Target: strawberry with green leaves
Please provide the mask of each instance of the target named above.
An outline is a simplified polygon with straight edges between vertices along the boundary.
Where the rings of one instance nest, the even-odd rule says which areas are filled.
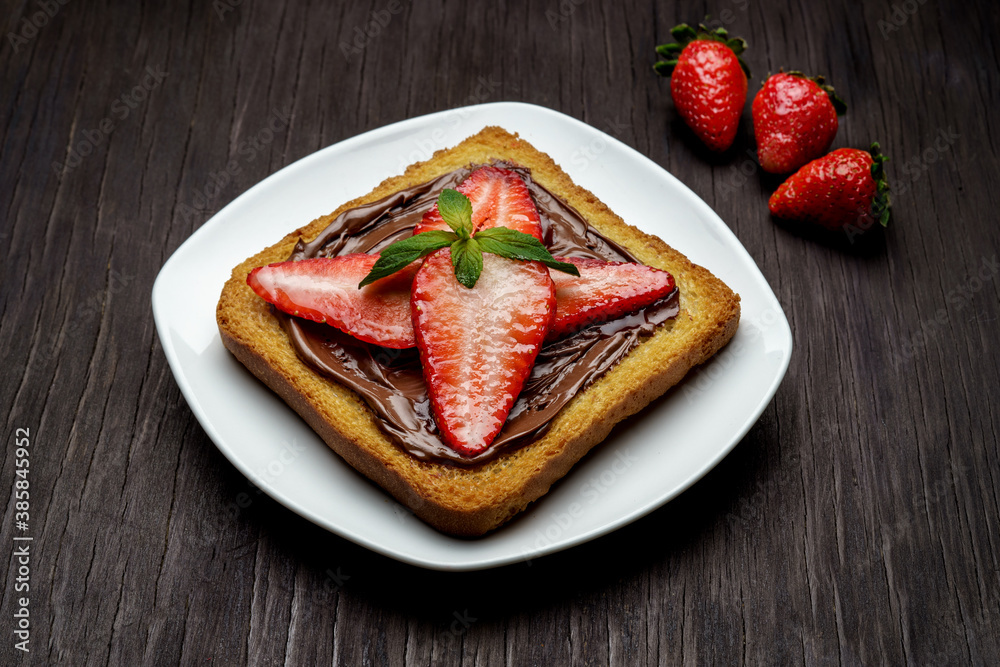
[[[821,76],[810,78],[799,72],[793,71],[788,73],[780,72],[769,77],[752,102],[753,127],[758,149],[758,157],[761,167],[769,173],[790,173],[826,153],[833,141],[838,129],[838,116],[846,112],[846,106]]]
[[[729,38],[725,28],[711,30],[700,24],[697,30],[686,24],[680,24],[670,31],[677,42],[657,46],[657,53],[665,59],[655,63],[654,69],[659,75],[671,77],[671,92],[676,108],[684,121],[710,150],[720,152],[727,150],[734,142],[747,93],[747,78],[751,72],[739,56],[746,48],[746,42],[739,38]]]
[[[887,225],[890,213],[889,187],[885,175],[883,163],[888,159],[880,153],[878,142],[873,144],[869,151],[850,148],[838,149],[805,165],[778,187],[769,199],[769,210],[778,218],[815,223],[832,230],[847,229],[866,230],[877,221],[883,226]]]

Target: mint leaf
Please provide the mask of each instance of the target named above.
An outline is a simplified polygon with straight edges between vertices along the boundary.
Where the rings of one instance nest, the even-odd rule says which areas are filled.
[[[462,238],[469,238],[472,231],[472,207],[471,202],[464,194],[452,189],[444,189],[439,196],[437,202],[439,212],[446,223]]]
[[[425,232],[392,244],[384,249],[369,273],[359,284],[360,288],[403,269],[414,261],[445,247],[451,247],[451,256],[456,278],[462,285],[470,289],[476,285],[483,269],[483,252],[489,252],[505,258],[526,261],[539,261],[551,268],[576,276],[580,275],[577,267],[570,263],[556,261],[540,241],[531,235],[504,227],[486,229],[472,235],[472,205],[467,196],[453,189],[443,189],[437,200],[439,213],[454,233],[441,230]]]
[[[456,240],[451,246],[451,256],[456,278],[461,284],[470,289],[474,287],[480,277],[483,267],[483,261],[482,250],[478,241],[473,238]]]
[[[369,273],[359,284],[359,289],[380,279],[388,276],[404,268],[414,261],[435,251],[450,245],[459,238],[456,234],[442,230],[436,230],[421,233],[394,243],[381,251],[380,256]]]
[[[502,227],[481,230],[473,238],[484,251],[510,259],[541,262],[551,268],[576,276],[580,276],[578,268],[572,264],[555,260],[542,243],[533,236],[511,229]]]

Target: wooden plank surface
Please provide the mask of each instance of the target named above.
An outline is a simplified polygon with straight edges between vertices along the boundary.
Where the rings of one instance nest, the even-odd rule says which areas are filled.
[[[798,3],[721,0],[716,3],[552,2],[273,2],[226,0],[180,3],[19,1],[3,4],[7,31],[0,55],[0,241],[3,257],[0,299],[0,392],[5,438],[0,479],[4,502],[0,661],[4,664],[463,664],[995,664],[1000,651],[1000,503],[998,293],[1000,132],[999,9],[991,2]],[[154,331],[149,296],[154,277],[170,254],[215,212],[266,175],[322,147],[397,120],[466,104],[515,99],[551,107],[607,131],[671,171],[715,209],[745,245],[784,304],[796,347],[787,376],[770,406],[731,456],[680,498],[621,531],[561,554],[495,571],[457,575],[423,571],[370,553],[301,519],[256,490],[213,446],[180,396]],[[826,74],[851,106],[834,146],[883,145],[896,195],[891,229],[856,244],[830,242],[772,222],[765,201],[778,182],[757,169],[745,123],[735,149],[720,157],[706,155],[676,117],[666,82],[652,74],[653,49],[680,20],[697,21],[707,13],[750,42],[751,90],[780,66]],[[31,433],[31,653],[15,650],[15,434],[20,427]],[[385,25],[365,36],[374,13]]]

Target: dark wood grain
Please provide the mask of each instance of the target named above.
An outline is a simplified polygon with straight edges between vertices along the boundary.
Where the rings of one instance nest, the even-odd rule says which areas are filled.
[[[13,648],[14,498],[4,503],[0,658],[2,664],[511,664],[994,664],[1000,652],[1000,501],[998,295],[1000,132],[1000,12],[994,3],[715,2],[401,2],[384,27],[352,54],[343,50],[375,13],[397,7],[396,0],[352,3],[231,1],[183,3],[69,2],[25,41],[5,38],[0,55],[0,205],[3,263],[0,296],[0,397],[5,423],[0,490],[14,484],[14,429],[31,430],[31,654]],[[458,575],[424,571],[378,556],[315,527],[257,491],[213,446],[182,399],[155,335],[149,300],[153,279],[168,256],[216,211],[263,177],[321,147],[401,119],[471,103],[518,99],[556,109],[607,131],[668,169],[712,206],[740,238],[776,292],[792,326],[796,353],[774,401],[734,452],[692,490],[628,528],[567,552],[499,570]],[[756,168],[746,118],[736,147],[723,157],[706,155],[675,115],[667,82],[652,74],[653,49],[680,20],[695,21],[708,14],[748,40],[753,92],[765,74],[784,66],[827,75],[851,106],[834,146],[883,144],[896,194],[892,227],[855,243],[808,234],[770,220],[765,201],[778,182]],[[16,36],[41,4],[6,2],[0,15]],[[246,155],[276,113],[290,120]],[[100,138],[76,166],[72,151],[89,137]],[[146,80],[151,88],[129,106],[121,98]],[[212,187],[233,160],[239,172]]]

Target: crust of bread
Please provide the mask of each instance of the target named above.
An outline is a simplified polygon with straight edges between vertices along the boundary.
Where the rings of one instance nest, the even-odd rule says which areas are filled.
[[[694,264],[660,239],[625,223],[593,194],[575,184],[551,158],[517,136],[497,127],[488,127],[454,147],[436,152],[429,160],[411,165],[403,174],[387,179],[370,192],[309,223],[235,267],[223,290],[217,309],[217,320],[223,343],[244,365],[291,406],[337,454],[429,524],[447,534],[476,537],[502,525],[548,491],[583,456],[606,437],[617,422],[637,412],[678,383],[692,367],[707,360],[734,336],[740,316],[740,297],[707,270]],[[298,358],[279,322],[246,284],[246,275],[255,267],[286,260],[298,239],[313,240],[339,213],[470,164],[487,162],[492,159],[509,160],[529,168],[534,179],[577,209],[596,230],[632,252],[642,263],[672,272],[680,291],[680,314],[630,352],[621,362],[571,400],[554,419],[548,431],[541,438],[480,467],[471,469],[415,460],[387,438],[377,424],[377,417],[357,393],[313,370]]]

